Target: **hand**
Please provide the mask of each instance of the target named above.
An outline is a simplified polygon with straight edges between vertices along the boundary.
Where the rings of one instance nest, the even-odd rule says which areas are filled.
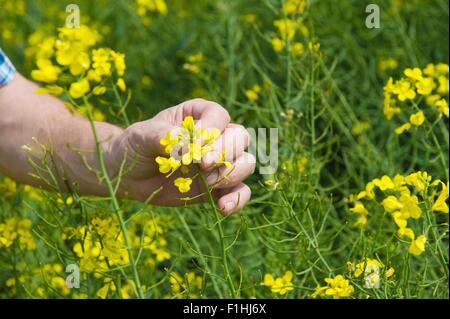
[[[199,166],[206,176],[209,184],[214,185],[213,196],[217,201],[217,205],[224,215],[228,215],[241,209],[251,197],[250,187],[241,182],[255,171],[255,160],[254,156],[244,151],[249,143],[249,134],[242,126],[230,123],[230,116],[224,108],[216,103],[200,99],[195,99],[167,109],[161,112],[152,119],[134,124],[108,143],[105,152],[105,156],[108,167],[113,176],[117,175],[124,160],[129,170],[123,178],[120,190],[121,196],[128,196],[144,202],[158,189],[163,188],[150,201],[155,204],[166,206],[184,206],[187,202],[178,198],[194,197],[205,192],[198,177],[194,180],[189,193],[181,194],[172,182],[181,175],[177,172],[168,178],[159,172],[155,159],[158,155],[166,155],[164,148],[160,143],[161,138],[165,137],[166,132],[180,126],[183,119],[187,116],[192,116],[196,122],[196,126],[204,128],[216,128],[220,130],[221,134],[214,144],[214,150],[203,157]],[[228,168],[224,166],[217,168],[215,162],[222,149],[226,149],[226,161],[232,162],[232,167]],[[204,195],[187,203],[192,204],[204,201],[208,198]]]

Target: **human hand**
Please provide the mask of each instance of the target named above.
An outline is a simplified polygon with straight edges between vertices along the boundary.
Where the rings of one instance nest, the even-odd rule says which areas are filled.
[[[105,151],[105,157],[109,170],[113,176],[117,175],[124,160],[126,164],[130,169],[123,177],[119,192],[121,196],[126,196],[144,201],[151,197],[151,203],[164,206],[179,206],[201,202],[206,200],[206,195],[198,196],[205,192],[198,178],[193,181],[189,192],[182,194],[174,185],[174,181],[182,175],[179,171],[168,177],[160,173],[155,158],[161,155],[167,155],[160,140],[166,136],[166,132],[176,130],[181,124],[185,117],[190,116],[194,118],[197,127],[209,129],[216,128],[222,133],[214,143],[214,150],[204,156],[199,164],[199,168],[207,177],[208,184],[213,186],[213,195],[217,202],[217,206],[223,214],[228,215],[243,208],[250,198],[251,194],[250,188],[241,182],[255,171],[255,157],[245,151],[249,143],[249,135],[243,126],[230,123],[230,116],[224,108],[216,103],[200,99],[195,99],[167,109],[161,112],[152,119],[134,124],[106,144]],[[222,150],[226,150],[225,161],[231,162],[231,167],[222,166],[218,168],[215,162],[219,159]],[[187,202],[180,198],[196,198]],[[161,191],[153,193],[162,187]],[[190,175],[196,174],[192,171]]]

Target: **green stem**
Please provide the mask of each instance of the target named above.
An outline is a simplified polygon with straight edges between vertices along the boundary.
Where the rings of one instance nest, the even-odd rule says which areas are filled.
[[[432,237],[435,243],[435,248],[437,251],[441,265],[447,278],[447,280],[449,279],[449,275],[448,262],[445,258],[440,242],[436,233],[435,225],[436,225],[431,216],[432,212],[432,208],[428,205],[427,204],[426,217],[427,221],[429,225]],[[429,199],[428,202],[430,202]]]
[[[128,116],[126,112],[126,109],[123,103],[119,93],[116,86],[115,86],[113,82],[112,86],[114,94],[119,104],[119,106],[120,112],[127,127],[130,126],[130,122]]]
[[[97,129],[94,122],[93,117],[92,110],[87,106],[87,113],[91,128],[94,136],[95,142],[96,152],[99,164],[100,171],[102,175],[102,179],[104,182],[109,192],[113,209],[119,220],[120,225],[124,238],[125,244],[128,254],[134,282],[136,286],[137,294],[140,299],[144,299],[144,295],[142,289],[140,280],[135,261],[131,248],[130,242],[124,220],[120,210],[120,206],[118,202],[112,181],[109,177],[99,139]],[[83,102],[88,105],[85,97]]]
[[[199,172],[199,176],[208,198],[210,204],[213,209],[218,229],[222,258],[224,273],[230,292],[232,298],[236,298],[237,295],[235,289],[234,284],[229,271],[227,250],[225,244],[225,238],[221,219],[210,190],[205,176],[200,170]]]

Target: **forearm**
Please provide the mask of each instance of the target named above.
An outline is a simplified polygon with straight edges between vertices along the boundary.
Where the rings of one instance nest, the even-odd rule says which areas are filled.
[[[89,121],[83,117],[71,113],[60,100],[52,96],[36,94],[37,85],[17,75],[15,79],[8,85],[0,89],[0,171],[23,183],[39,186],[48,189],[52,187],[44,180],[50,181],[50,175],[40,171],[44,179],[39,179],[30,175],[37,173],[35,167],[30,163],[30,159],[38,164],[44,154],[38,144],[45,145],[50,152],[44,162],[51,168],[59,186],[62,190],[66,191],[70,188],[81,194],[104,195],[108,192],[99,181],[93,170],[98,170],[98,162],[95,150],[95,141]],[[102,148],[107,149],[109,140],[122,133],[122,129],[106,123],[95,123]]]

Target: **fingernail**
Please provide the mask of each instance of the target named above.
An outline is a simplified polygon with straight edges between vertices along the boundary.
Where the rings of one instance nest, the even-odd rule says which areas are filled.
[[[226,213],[230,213],[231,212],[234,210],[236,206],[234,202],[232,201],[230,201],[225,203],[223,211]]]

